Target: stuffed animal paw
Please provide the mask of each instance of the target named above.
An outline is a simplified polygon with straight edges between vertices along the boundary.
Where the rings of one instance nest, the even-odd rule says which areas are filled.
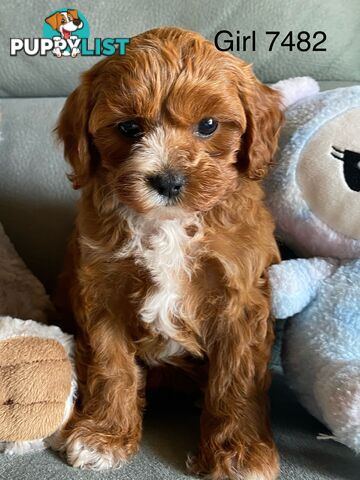
[[[72,357],[73,341],[71,336],[64,333],[57,327],[44,325],[30,320],[25,321],[11,317],[0,317],[0,449],[8,453],[23,453],[29,450],[45,448],[47,444],[44,440],[58,430],[67,419],[72,409],[76,384],[70,359]]]
[[[20,258],[0,225],[0,450],[10,454],[19,453],[45,448],[50,440],[68,418],[72,410],[76,388],[76,381],[73,366],[73,340],[71,336],[62,332],[58,327],[44,324],[52,307],[49,299],[42,285],[31,273]]]

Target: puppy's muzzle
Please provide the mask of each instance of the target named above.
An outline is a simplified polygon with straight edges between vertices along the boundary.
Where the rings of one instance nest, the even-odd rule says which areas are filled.
[[[176,172],[170,171],[166,171],[166,172],[152,176],[148,177],[149,185],[155,190],[162,196],[167,198],[172,199],[178,196],[182,190],[184,186],[186,181],[185,176]]]

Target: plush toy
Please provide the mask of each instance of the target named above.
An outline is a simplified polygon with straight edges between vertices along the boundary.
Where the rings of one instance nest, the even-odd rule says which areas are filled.
[[[275,217],[279,238],[302,258],[284,261],[269,270],[273,291],[273,313],[278,318],[289,318],[285,325],[283,344],[283,366],[288,379],[303,405],[332,431],[332,438],[360,452],[360,86],[347,87],[318,93],[318,88],[312,79],[299,80],[303,87],[306,83],[309,88],[296,93],[298,80],[289,80],[274,85],[282,94],[286,108],[286,122],[281,137],[278,157],[266,182],[267,201]]]
[[[73,340],[71,336],[64,333],[56,326],[48,326],[44,323],[52,307],[49,299],[42,285],[29,271],[16,252],[0,224],[0,451],[7,453],[21,453],[45,448],[50,437],[54,435],[67,419],[72,409],[76,387],[76,380],[73,367]]]

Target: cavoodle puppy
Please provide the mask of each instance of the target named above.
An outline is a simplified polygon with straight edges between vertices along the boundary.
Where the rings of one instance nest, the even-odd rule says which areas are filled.
[[[184,370],[195,378],[197,369],[201,368],[201,384],[204,394],[199,451],[188,463],[190,470],[211,479],[275,479],[278,474],[278,457],[269,425],[267,392],[270,381],[268,366],[273,339],[273,324],[270,314],[267,266],[279,260],[271,216],[264,206],[261,182],[274,153],[282,120],[278,94],[257,80],[249,65],[229,54],[217,51],[213,44],[195,33],[176,28],[158,28],[132,38],[125,56],[114,55],[101,61],[83,75],[80,86],[68,97],[59,120],[56,133],[64,145],[65,156],[72,168],[69,178],[81,192],[75,230],[59,288],[64,310],[70,311],[77,326],[77,364],[79,380],[79,403],[64,432],[63,444],[69,463],[77,467],[103,469],[119,466],[138,450],[141,435],[145,385],[148,373],[159,366]]]

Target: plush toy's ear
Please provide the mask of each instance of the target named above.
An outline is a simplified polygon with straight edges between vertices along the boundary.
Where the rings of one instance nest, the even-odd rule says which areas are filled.
[[[273,89],[279,92],[281,97],[281,103],[284,110],[293,104],[300,100],[309,96],[317,94],[320,90],[318,83],[312,78],[304,76],[305,77],[295,77],[280,81],[272,85],[272,89]]]
[[[45,21],[47,23],[51,26],[52,29],[57,30],[60,24],[60,19],[58,18],[62,15],[58,12],[57,12],[52,15],[46,18]]]

